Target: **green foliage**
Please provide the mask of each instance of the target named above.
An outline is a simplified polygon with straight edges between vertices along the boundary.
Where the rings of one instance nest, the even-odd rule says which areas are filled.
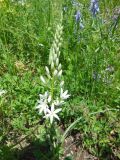
[[[63,10],[63,33],[64,31],[62,50],[60,61],[63,67],[63,73],[66,87],[71,95],[70,100],[66,103],[61,116],[61,123],[67,130],[65,136],[75,131],[81,134],[82,146],[101,159],[110,159],[109,155],[115,156],[120,158],[119,152],[120,134],[120,83],[120,72],[119,68],[120,64],[120,53],[119,43],[120,39],[119,35],[120,29],[119,12],[120,1],[110,0],[100,1],[100,12],[96,17],[92,17],[89,10],[89,0],[79,0],[81,6],[73,6],[71,0],[26,0],[25,4],[23,5],[17,1],[5,0],[0,2],[0,89],[3,89],[7,91],[5,95],[0,97],[0,157],[3,157],[3,160],[18,160],[20,155],[15,156],[16,150],[10,148],[19,141],[19,139],[22,135],[27,136],[26,141],[32,139],[31,141],[42,141],[44,143],[45,137],[38,134],[45,134],[44,126],[42,122],[43,120],[37,113],[35,109],[36,102],[39,94],[44,92],[44,87],[42,86],[39,78],[44,72],[43,66],[46,66],[48,61],[49,51],[51,46],[56,25],[59,21],[61,10]],[[80,28],[78,24],[75,21],[75,14],[77,10],[81,11],[84,28]],[[45,156],[40,151],[34,150],[34,157],[40,159],[40,157]],[[42,127],[36,129],[36,127],[41,121]],[[72,159],[72,157],[66,157],[66,159]],[[37,133],[33,131],[35,127]],[[119,16],[116,20],[115,17]]]

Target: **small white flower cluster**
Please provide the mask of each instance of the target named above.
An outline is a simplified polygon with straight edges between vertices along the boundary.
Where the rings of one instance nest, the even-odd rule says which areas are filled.
[[[50,119],[50,123],[53,123],[53,119],[55,118],[59,120],[59,118],[57,114],[58,113],[62,110],[61,106],[67,98],[69,98],[70,94],[69,96],[67,89],[66,91],[63,91],[64,82],[62,79],[62,67],[60,63],[59,62],[60,50],[62,38],[61,36],[62,34],[62,29],[63,29],[62,25],[58,25],[56,31],[54,39],[52,46],[50,50],[49,61],[50,69],[46,66],[45,68],[46,72],[46,76],[41,76],[40,78],[43,84],[48,87],[48,89],[44,94],[40,94],[40,100],[38,100],[38,104],[36,107],[39,111],[40,115],[42,113],[44,113],[44,118],[48,119],[48,118]]]

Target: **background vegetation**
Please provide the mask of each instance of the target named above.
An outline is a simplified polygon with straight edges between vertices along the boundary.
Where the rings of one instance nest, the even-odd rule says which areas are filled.
[[[66,128],[72,124],[77,118],[82,117],[80,122],[76,124],[71,132],[80,133],[82,147],[87,150],[92,154],[96,156],[101,160],[120,159],[120,69],[119,71],[120,63],[120,39],[119,35],[120,31],[120,25],[119,21],[120,13],[120,2],[115,0],[104,0],[99,2],[100,11],[96,17],[93,17],[89,9],[90,4],[90,0],[79,0],[77,5],[71,0],[28,0],[24,1],[10,0],[2,0],[0,3],[0,88],[5,90],[8,92],[2,97],[0,97],[0,154],[3,160],[18,160],[21,154],[14,154],[13,148],[16,147],[22,136],[29,143],[38,141],[44,141],[44,127],[38,123],[40,121],[42,125],[42,119],[35,110],[35,106],[39,93],[44,93],[44,88],[41,84],[39,76],[44,73],[44,67],[48,62],[49,51],[52,43],[54,33],[62,11],[63,13],[63,41],[60,60],[62,65],[66,89],[68,89],[71,96],[68,102],[66,103],[61,115],[61,123]],[[84,27],[80,28],[79,23],[76,22],[75,15],[78,9],[81,13],[82,22]],[[35,149],[34,156],[40,160],[41,153],[36,150]],[[22,148],[26,144],[22,144]],[[18,146],[17,149],[21,150]]]

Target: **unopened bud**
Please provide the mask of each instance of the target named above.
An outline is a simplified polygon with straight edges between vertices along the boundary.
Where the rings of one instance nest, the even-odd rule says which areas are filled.
[[[51,74],[50,73],[48,67],[47,66],[45,67],[47,75]]]
[[[57,67],[59,63],[59,59],[57,57],[56,61],[56,65]]]
[[[51,65],[51,69],[54,69],[54,63],[52,61]]]
[[[46,82],[43,76],[40,77],[40,78],[43,83],[47,83]]]
[[[55,62],[57,58],[57,54],[54,54],[54,60]]]
[[[56,76],[58,72],[56,69],[53,74],[55,75],[53,76]]]
[[[58,77],[62,75],[62,70],[60,70],[58,74]]]
[[[61,87],[64,85],[64,81],[61,81],[60,86]]]
[[[59,70],[61,70],[61,66],[62,68],[61,64],[59,64],[58,69]]]

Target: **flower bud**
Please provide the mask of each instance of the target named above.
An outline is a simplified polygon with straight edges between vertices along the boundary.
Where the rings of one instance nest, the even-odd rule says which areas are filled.
[[[56,47],[56,53],[60,52],[59,51],[59,47]]]
[[[59,58],[60,55],[60,51],[58,51],[58,53],[57,54]]]
[[[51,64],[51,69],[54,69],[54,65],[53,60]]]
[[[54,60],[55,62],[57,58],[57,54],[54,54]]]
[[[61,66],[62,68],[61,64],[59,64],[58,69],[59,70],[61,70]]]
[[[60,70],[58,74],[58,76],[59,78],[62,74],[62,70]]]
[[[56,69],[53,74],[55,77],[57,75],[58,71]]]
[[[56,65],[57,67],[59,63],[59,59],[57,57],[56,61]]]
[[[41,81],[45,84],[46,82],[43,76],[40,76]]]
[[[48,67],[47,66],[45,67],[47,75],[51,74],[50,73]]]
[[[64,81],[61,81],[60,86],[61,87],[64,85]]]

